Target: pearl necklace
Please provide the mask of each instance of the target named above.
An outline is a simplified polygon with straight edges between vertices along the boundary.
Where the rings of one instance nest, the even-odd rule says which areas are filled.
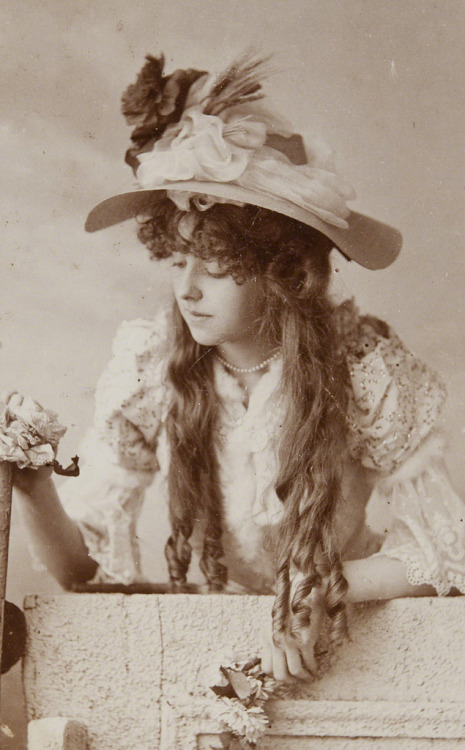
[[[242,368],[231,364],[217,353],[216,352],[216,356],[220,363],[228,370],[238,373],[244,374],[253,373],[261,370],[265,368],[273,361],[278,358],[280,352],[276,351],[274,354],[257,365],[249,368]]]

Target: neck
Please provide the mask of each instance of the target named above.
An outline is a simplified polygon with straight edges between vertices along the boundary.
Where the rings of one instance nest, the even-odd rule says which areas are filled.
[[[216,347],[219,355],[230,364],[240,369],[256,367],[265,360],[273,355],[275,348],[265,341],[251,341],[247,342],[224,342]]]

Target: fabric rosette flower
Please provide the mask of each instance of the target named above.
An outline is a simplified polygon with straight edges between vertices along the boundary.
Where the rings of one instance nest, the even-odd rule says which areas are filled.
[[[158,187],[167,182],[183,181],[190,180],[228,182],[236,180],[246,169],[255,149],[266,141],[266,128],[262,123],[244,118],[233,118],[228,122],[217,116],[205,114],[199,106],[194,106],[185,111],[179,123],[168,127],[163,137],[154,144],[152,151],[140,154],[137,178],[142,188]]]
[[[346,228],[349,211],[346,201],[354,198],[355,194],[351,185],[332,170],[326,148],[315,149],[309,165],[295,166],[285,156],[267,145],[267,125],[253,118],[231,114],[224,119],[220,116],[205,114],[200,105],[194,105],[185,111],[179,123],[167,127],[163,137],[156,142],[150,152],[139,154],[139,166],[136,173],[140,186],[145,189],[161,187],[168,183],[193,180],[232,183],[259,192],[266,192],[272,195],[280,194],[292,202],[309,210],[323,220],[335,226]],[[188,210],[189,195],[174,200],[180,208]],[[205,210],[215,201],[207,201],[207,206],[200,210]]]
[[[0,461],[4,461],[16,463],[20,469],[28,467],[36,468],[54,463],[58,442],[66,431],[66,427],[62,426],[57,420],[56,414],[52,411],[43,408],[33,399],[26,397],[20,406],[11,407],[0,402]]]

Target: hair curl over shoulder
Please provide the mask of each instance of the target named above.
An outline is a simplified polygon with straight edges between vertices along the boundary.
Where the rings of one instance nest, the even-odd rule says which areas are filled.
[[[332,304],[328,295],[331,241],[316,230],[279,214],[248,205],[242,207],[219,203],[205,211],[182,212],[167,198],[154,204],[151,216],[139,224],[139,239],[147,246],[153,258],[167,258],[174,252],[192,252],[204,259],[216,259],[225,265],[237,283],[252,277],[260,277],[265,303],[261,329],[272,347],[281,348],[284,369],[279,393],[286,407],[278,448],[279,465],[275,488],[285,510],[275,543],[276,575],[276,597],[273,613],[274,637],[278,643],[286,631],[297,637],[312,616],[309,595],[313,587],[321,582],[323,571],[328,577],[326,607],[332,635],[337,640],[346,630],[344,599],[347,587],[332,524],[341,491],[341,459],[346,432],[346,373],[338,352]],[[221,561],[222,503],[213,439],[216,422],[216,399],[212,384],[212,361],[206,348],[193,341],[179,311],[175,309],[174,339],[168,369],[173,395],[166,426],[172,454],[169,478],[172,533],[166,549],[171,579],[177,586],[184,586],[190,559],[190,535],[201,517],[204,530],[204,549],[201,566],[211,589],[222,589],[228,574]],[[291,592],[291,577],[296,570],[302,574],[300,584]]]

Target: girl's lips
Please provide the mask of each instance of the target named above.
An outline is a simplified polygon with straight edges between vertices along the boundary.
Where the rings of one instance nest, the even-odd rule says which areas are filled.
[[[184,313],[190,316],[197,318],[206,318],[213,317],[209,314],[203,313],[202,312],[186,309],[185,308]]]

